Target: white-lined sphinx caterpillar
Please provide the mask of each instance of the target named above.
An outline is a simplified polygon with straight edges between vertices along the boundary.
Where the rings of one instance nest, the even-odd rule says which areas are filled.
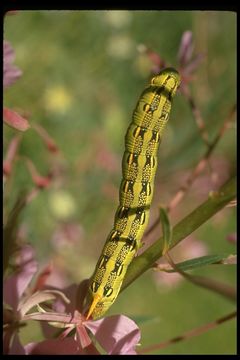
[[[157,153],[163,131],[169,117],[172,99],[180,83],[180,78],[178,72],[172,68],[166,68],[157,75],[153,77],[150,84],[143,92],[133,113],[132,121],[128,128],[125,138],[125,151],[123,156],[122,167],[123,178],[120,186],[119,199],[119,205],[115,216],[114,225],[108,237],[96,266],[95,270],[90,280],[87,301],[89,307],[87,318],[91,317],[95,319],[103,315],[114,302],[118,294],[127,270],[128,266],[134,257],[141,244],[141,240],[148,223],[149,211],[153,195],[154,181],[157,165]]]

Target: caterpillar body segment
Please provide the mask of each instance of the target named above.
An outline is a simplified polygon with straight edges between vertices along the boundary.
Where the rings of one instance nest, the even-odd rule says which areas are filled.
[[[90,281],[87,298],[88,310],[87,319],[91,316],[94,320],[100,317],[109,309],[117,297],[128,267],[141,244],[141,240],[148,223],[150,207],[153,195],[154,185],[154,179],[157,167],[157,154],[163,131],[168,120],[171,108],[172,100],[180,83],[180,78],[178,72],[172,68],[166,68],[157,75],[153,77],[150,84],[143,92],[139,100],[133,113],[132,120],[127,130],[125,138],[125,150],[122,162],[122,179],[119,192],[119,204],[115,216],[113,228],[110,233],[105,244]]]

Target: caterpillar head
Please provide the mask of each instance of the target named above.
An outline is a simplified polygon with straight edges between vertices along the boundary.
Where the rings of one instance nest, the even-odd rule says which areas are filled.
[[[165,68],[157,75],[153,77],[151,81],[151,85],[162,87],[163,87],[165,91],[174,96],[180,84],[180,76],[178,72],[173,68]]]
[[[92,318],[92,319],[96,319],[102,316],[108,309],[112,304],[116,298],[116,294],[110,286],[107,290],[107,288],[101,285],[98,287],[96,282],[92,281],[89,289],[87,303],[90,304],[87,315],[87,319]]]

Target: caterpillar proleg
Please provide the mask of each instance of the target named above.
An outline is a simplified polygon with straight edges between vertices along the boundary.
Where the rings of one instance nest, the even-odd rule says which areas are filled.
[[[133,113],[132,120],[128,128],[125,138],[125,150],[122,162],[122,179],[119,194],[119,205],[116,212],[113,228],[110,233],[107,239],[89,284],[87,302],[89,306],[87,318],[91,317],[94,319],[101,317],[109,308],[113,303],[117,297],[128,267],[135,255],[141,244],[141,240],[148,223],[149,211],[153,195],[154,183],[154,179],[157,167],[157,154],[163,131],[168,120],[171,108],[172,99],[180,83],[180,78],[178,72],[172,68],[166,68],[157,75],[153,77],[149,85],[143,92]]]

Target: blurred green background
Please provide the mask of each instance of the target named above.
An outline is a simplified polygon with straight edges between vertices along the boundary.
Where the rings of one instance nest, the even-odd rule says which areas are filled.
[[[197,69],[191,90],[204,119],[210,138],[214,137],[236,100],[236,14],[232,12],[190,11],[19,11],[14,15],[5,17],[4,28],[4,39],[10,42],[16,53],[15,63],[23,72],[23,76],[4,92],[4,105],[12,109],[20,109],[29,114],[30,124],[40,124],[53,138],[61,151],[56,155],[50,154],[45,148],[41,139],[32,128],[24,133],[19,153],[31,159],[41,175],[46,175],[50,170],[54,170],[55,176],[50,187],[38,195],[25,210],[22,219],[27,240],[35,247],[40,267],[52,260],[62,277],[64,285],[68,285],[73,281],[78,282],[91,275],[107,235],[112,227],[121,176],[121,160],[124,149],[124,136],[137,100],[150,77],[151,65],[149,59],[138,51],[139,45],[143,44],[155,51],[170,65],[178,67],[177,55],[182,33],[187,30],[192,31],[196,53],[202,53],[206,56]],[[175,286],[169,286],[158,283],[150,270],[122,293],[108,314],[123,313],[136,320],[142,331],[141,345],[145,346],[163,341],[229,313],[234,309],[233,304],[215,294],[182,281]],[[167,204],[205,149],[189,106],[180,93],[175,99],[170,121],[163,140],[160,153],[160,164],[157,175],[155,200],[151,212],[151,223],[158,214],[157,206],[161,203]],[[236,354],[235,324],[233,320],[200,336],[156,352],[164,354]],[[194,239],[204,247],[206,253],[235,253],[234,245],[226,241],[227,235],[235,231],[235,215],[233,207],[224,210],[194,233]],[[214,153],[211,166],[218,175],[218,184],[222,183],[235,171],[236,153],[236,141],[234,125],[226,133]],[[6,213],[10,210],[20,189],[32,190],[33,184],[23,160],[18,158],[11,181],[6,184],[4,203]],[[207,171],[171,217],[174,223],[203,201],[211,187]],[[212,266],[197,272],[235,285],[235,266]],[[4,126],[4,153],[16,131]],[[26,331],[25,341],[37,340],[38,332]],[[159,236],[157,231],[152,240]]]

